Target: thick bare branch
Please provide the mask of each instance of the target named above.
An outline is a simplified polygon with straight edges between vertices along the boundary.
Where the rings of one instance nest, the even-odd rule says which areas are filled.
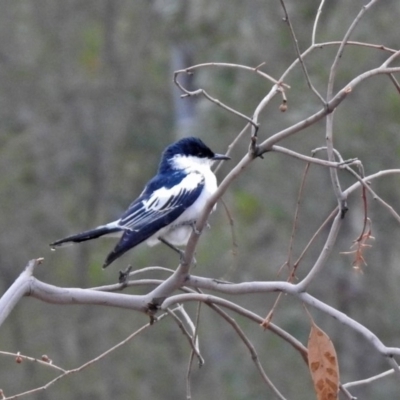
[[[35,260],[30,260],[24,270],[11,286],[0,299],[0,327],[8,316],[15,306],[20,300],[24,296],[30,293],[30,289],[32,276],[34,269],[41,261],[43,259],[33,259]]]
[[[381,355],[385,356],[389,363],[400,376],[400,369],[393,357],[395,355],[400,356],[400,348],[386,347],[378,337],[363,325],[359,323],[345,314],[326,304],[307,293],[300,290],[299,286],[284,282],[250,282],[234,284],[219,284],[210,280],[206,285],[203,277],[202,285],[204,289],[214,288],[218,287],[218,291],[222,293],[236,294],[268,292],[283,291],[296,297],[305,303],[314,307],[332,317],[362,335]],[[236,304],[229,301],[213,295],[196,294],[184,294],[172,296],[165,301],[162,307],[164,309],[178,303],[182,303],[192,301],[202,301],[206,303],[216,304],[225,307],[242,315],[243,309]],[[196,278],[196,287],[200,286],[200,281]]]

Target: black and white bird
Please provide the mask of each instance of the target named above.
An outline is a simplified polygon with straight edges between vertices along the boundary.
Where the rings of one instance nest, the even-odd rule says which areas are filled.
[[[230,157],[220,154],[216,154],[199,139],[194,137],[186,137],[172,144],[165,149],[162,155],[157,174],[148,182],[140,196],[135,200],[131,204],[118,220],[97,227],[93,229],[58,240],[50,244],[53,249],[66,244],[77,243],[107,235],[120,237],[119,241],[113,250],[107,257],[103,265],[103,269],[130,249],[145,241],[150,246],[163,242],[172,247],[186,245],[197,220],[211,195],[217,190],[217,180],[210,168],[215,160],[228,160]]]

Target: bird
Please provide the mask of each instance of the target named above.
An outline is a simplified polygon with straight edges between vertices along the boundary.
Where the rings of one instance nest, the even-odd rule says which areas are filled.
[[[147,245],[153,246],[161,242],[171,247],[182,254],[181,250],[176,247],[186,245],[200,215],[208,200],[217,189],[217,178],[210,168],[216,160],[229,160],[230,156],[215,153],[200,139],[196,137],[185,137],[171,144],[163,151],[156,175],[147,183],[139,196],[129,206],[119,219],[97,227],[56,241],[50,244],[53,250],[64,245],[83,242],[104,236],[119,237],[119,241],[105,259],[103,266],[104,269],[129,250],[146,241]]]

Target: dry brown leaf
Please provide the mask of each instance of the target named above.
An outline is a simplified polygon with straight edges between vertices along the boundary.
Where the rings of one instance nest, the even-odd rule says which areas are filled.
[[[313,320],[312,323],[311,330],[308,342],[308,362],[314,386],[318,400],[338,400],[339,380],[339,368],[335,349],[328,335],[317,326]]]

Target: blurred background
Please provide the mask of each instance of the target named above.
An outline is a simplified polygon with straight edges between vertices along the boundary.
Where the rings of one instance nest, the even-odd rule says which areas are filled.
[[[295,58],[294,47],[278,1],[145,0],[3,0],[0,15],[0,237],[1,293],[13,282],[30,259],[43,256],[46,262],[36,270],[37,278],[58,286],[89,287],[116,282],[119,270],[131,263],[136,269],[155,264],[175,269],[178,262],[176,255],[162,245],[152,249],[140,246],[103,271],[100,266],[115,242],[104,239],[51,252],[47,243],[116,218],[141,191],[145,182],[155,174],[162,148],[184,135],[200,136],[215,152],[224,152],[243,127],[245,122],[204,99],[182,99],[172,80],[174,70],[205,62],[226,62],[256,66],[265,62],[262,70],[278,79]],[[237,281],[287,279],[287,270],[277,271],[286,262],[293,218],[305,163],[279,154],[266,154],[263,160],[256,160],[223,197],[234,222],[234,236],[222,204],[210,219],[211,230],[205,232],[197,249],[195,274]],[[339,254],[348,250],[363,228],[363,208],[359,192],[349,198],[349,211],[329,263],[310,289],[312,294],[372,329],[388,346],[399,346],[400,325],[397,312],[400,303],[399,226],[388,212],[369,198],[369,213],[375,240],[365,254],[367,265],[361,274],[352,268],[352,256]],[[40,399],[181,399],[186,397],[185,379],[190,349],[175,322],[167,318],[102,361],[31,398]],[[103,352],[148,321],[142,314],[112,308],[49,305],[27,297],[17,306],[0,330],[1,349],[38,357],[45,353],[62,368],[74,368]],[[388,77],[379,76],[362,83],[335,112],[335,146],[345,158],[359,157],[367,174],[400,166],[399,95]],[[200,346],[206,363],[202,369],[193,366],[192,389],[194,399],[264,399],[273,397],[262,381],[243,343],[224,321],[203,306],[200,321]],[[310,399],[315,397],[306,364],[288,344],[239,316],[238,322],[253,341],[267,374],[288,399]],[[257,75],[238,70],[208,68],[197,71],[184,85],[204,88],[213,96],[249,116],[272,85]],[[321,313],[311,310],[318,325],[328,333],[337,348],[342,382],[364,378],[387,369],[388,365],[364,339]],[[336,204],[327,169],[312,166],[307,178],[292,258],[293,262]],[[288,112],[280,113],[278,97],[263,112],[259,134],[261,140],[321,109],[321,104],[308,88],[299,67],[288,76]],[[378,3],[363,19],[351,39],[399,48],[400,2],[391,0]],[[20,364],[3,357],[0,363],[0,386],[8,396],[48,382],[56,373],[27,362]],[[326,2],[317,32],[317,42],[341,40],[364,1]],[[389,56],[382,51],[348,46],[341,61],[336,83],[337,90],[363,71],[379,66]],[[309,332],[309,320],[300,303],[285,295],[272,321],[306,344]],[[318,1],[286,1],[302,51],[309,46]],[[325,95],[328,73],[337,49],[336,45],[315,51],[306,61],[313,84]],[[324,120],[280,144],[309,155],[311,150],[324,144]],[[398,389],[391,377],[351,393],[364,399],[397,398]],[[399,211],[399,177],[387,177],[371,185],[386,201]],[[263,316],[271,309],[276,294],[236,297],[237,302]],[[304,276],[320,252],[328,231],[324,231],[299,266],[298,277]],[[218,174],[219,181],[244,155],[248,146],[247,135]],[[339,173],[344,188],[355,180],[343,172]],[[148,287],[125,292],[146,293]],[[186,307],[194,317],[195,304]],[[166,278],[161,272],[149,276]]]

